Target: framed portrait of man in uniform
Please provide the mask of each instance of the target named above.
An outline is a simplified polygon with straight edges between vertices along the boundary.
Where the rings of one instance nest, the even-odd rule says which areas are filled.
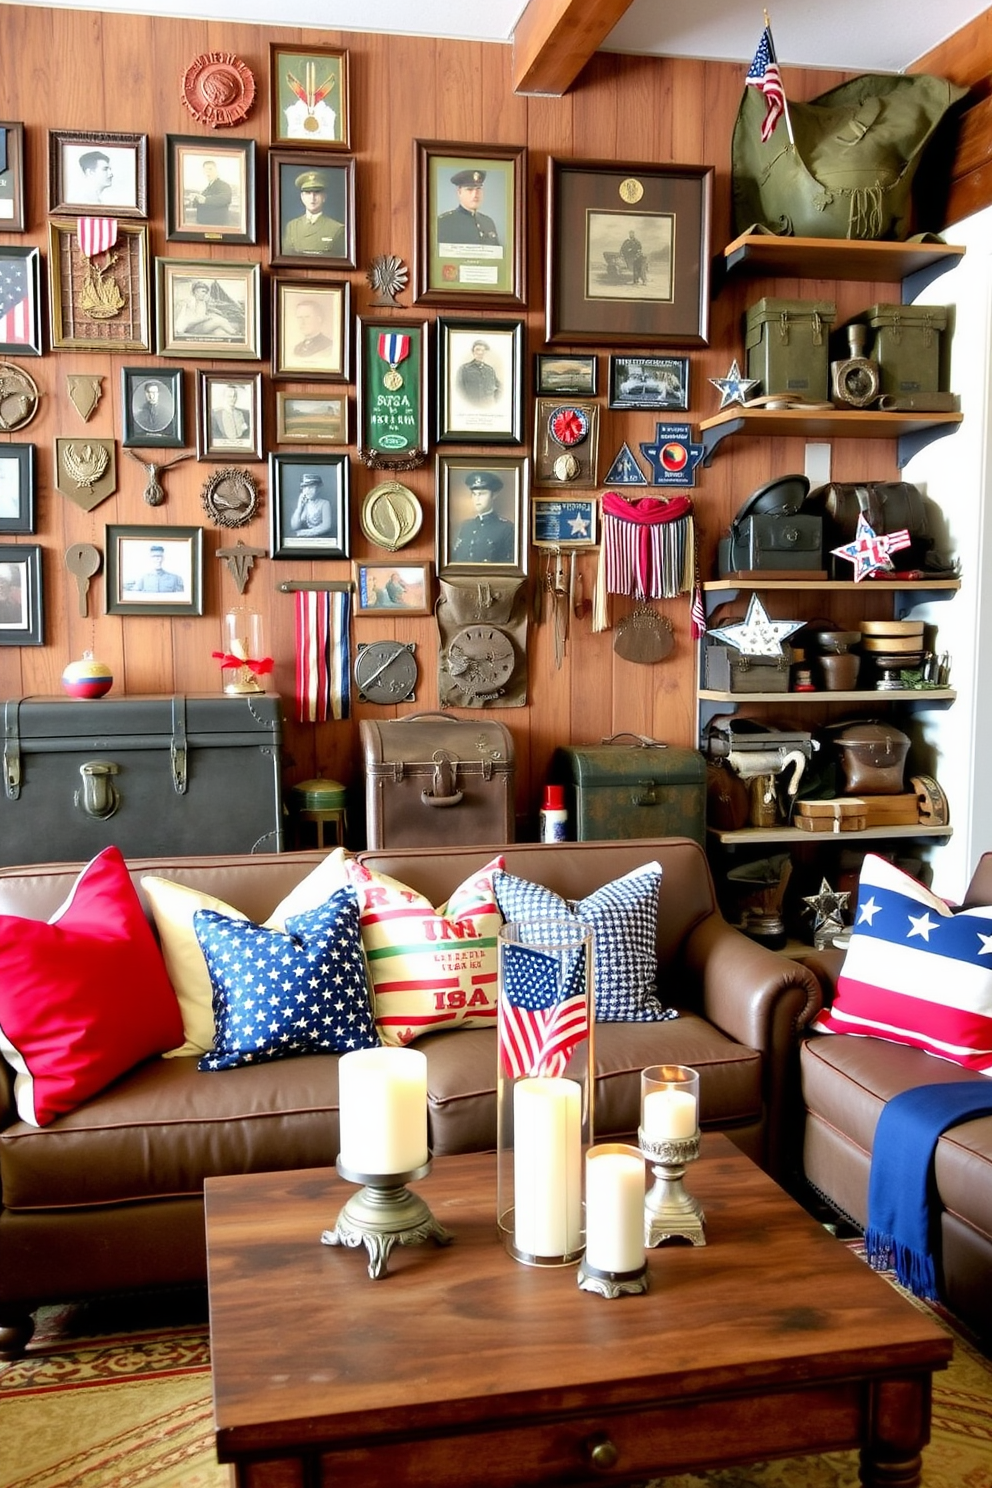
[[[523,320],[479,321],[437,318],[437,443],[483,444],[522,443],[522,375],[524,332]]]
[[[112,525],[105,527],[106,613],[119,615],[198,616],[203,614],[202,560],[203,550],[203,528],[195,527]]]
[[[437,569],[439,575],[479,573],[483,570],[510,575],[526,575],[528,510],[528,461],[523,457],[484,456],[480,457],[437,455]]]
[[[497,147],[415,140],[415,299],[424,303],[451,304],[491,303],[523,306],[526,302],[525,277],[526,254],[525,193],[527,175],[525,146]]]
[[[348,383],[350,379],[350,286],[348,280],[336,281],[291,278],[277,275],[272,277],[272,378]]]
[[[296,265],[335,269],[355,267],[355,160],[353,156],[323,157],[307,151],[273,150],[269,152],[270,224],[271,263],[275,265]]]
[[[349,462],[347,454],[269,454],[269,498],[271,525],[271,554],[274,559],[308,558],[337,559],[350,557],[349,516]]]

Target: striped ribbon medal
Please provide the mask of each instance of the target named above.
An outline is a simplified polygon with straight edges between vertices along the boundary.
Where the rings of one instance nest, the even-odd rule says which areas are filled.
[[[80,217],[77,221],[77,238],[81,252],[86,257],[91,259],[102,253],[106,252],[118,242],[118,220],[112,217]]]
[[[381,333],[378,339],[378,353],[381,359],[389,364],[389,370],[383,377],[383,386],[390,391],[395,391],[403,386],[403,378],[397,369],[399,363],[406,359],[410,350],[410,336],[398,333]]]

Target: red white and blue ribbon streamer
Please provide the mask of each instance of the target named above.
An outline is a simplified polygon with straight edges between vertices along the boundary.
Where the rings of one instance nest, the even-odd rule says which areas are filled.
[[[349,646],[350,595],[345,591],[299,590],[296,594],[296,696],[298,721],[313,723],[350,718],[350,671]]]
[[[378,353],[381,358],[394,368],[409,355],[410,345],[410,336],[398,333],[381,333],[378,339]]]
[[[81,252],[89,259],[107,251],[117,244],[118,236],[118,220],[112,217],[80,217],[77,221],[77,238]]]

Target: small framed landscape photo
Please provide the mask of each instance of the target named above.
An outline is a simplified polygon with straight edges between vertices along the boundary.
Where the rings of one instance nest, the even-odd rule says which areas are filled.
[[[178,448],[184,444],[183,368],[124,367],[121,371],[122,387],[123,442],[124,446]]]
[[[632,355],[611,355],[609,361],[609,394],[608,405],[611,409],[674,410],[686,411],[689,406],[689,359],[685,357],[651,357]]]
[[[597,502],[595,498],[563,497],[535,494],[532,498],[532,542],[536,547],[581,548],[594,547],[596,543],[596,524]]]
[[[349,557],[349,463],[347,455],[302,454],[269,454],[269,500],[271,519],[271,549],[273,558],[311,558],[340,559]]]
[[[137,134],[49,130],[49,212],[56,213],[104,214],[116,217],[147,218],[147,134]]]
[[[270,43],[270,139],[272,144],[296,144],[311,149],[348,150],[350,141],[350,103],[347,50],[319,46],[294,46]]]
[[[522,457],[480,457],[437,455],[437,568],[439,574],[470,574],[485,571],[525,575],[527,555],[528,460]]]
[[[310,265],[335,269],[355,267],[355,160],[353,156],[330,158],[303,151],[270,150],[269,157],[270,228],[271,263],[275,265]]]
[[[189,260],[157,258],[158,354],[164,355],[257,360],[261,356],[260,333],[260,264],[219,260],[198,262]]]
[[[276,390],[276,444],[348,444],[348,393],[310,393],[302,391],[285,392]]]
[[[350,381],[350,283],[346,280],[332,282],[273,276],[272,287],[273,344],[272,349],[272,377],[345,382]]]
[[[23,248],[0,244],[0,353],[17,356],[42,356],[40,294],[40,253],[37,247]]]
[[[415,211],[416,270],[414,299],[430,304],[499,303],[525,305],[525,229],[526,149],[521,146],[500,147],[418,140],[414,142],[416,188]]]
[[[41,547],[37,545],[5,545],[0,545],[0,645],[16,646],[43,645],[43,609]]]
[[[24,177],[23,173],[24,151],[24,125],[19,122],[0,122],[0,231],[13,232],[22,232],[25,228]]]
[[[571,355],[548,353],[537,353],[535,364],[535,390],[537,394],[591,397],[596,395],[598,378],[597,374],[598,360],[596,355]]]
[[[33,444],[21,443],[0,444],[0,534],[32,534],[35,530],[35,448]]]
[[[379,615],[388,611],[414,615],[428,615],[432,613],[431,562],[357,562],[354,567],[355,591],[355,612],[356,616]]]
[[[108,525],[105,530],[106,603],[108,615],[200,616],[203,612],[202,585],[203,528],[146,525],[138,526]]]
[[[197,459],[229,462],[233,459],[261,460],[263,456],[262,429],[262,373],[229,374],[197,370]]]
[[[523,438],[522,400],[524,321],[474,321],[439,318],[437,326],[437,441],[476,444],[521,443]]]
[[[256,243],[256,222],[255,141],[250,139],[208,140],[198,136],[167,134],[165,138],[166,164],[166,236],[169,241],[210,242],[252,244]]]

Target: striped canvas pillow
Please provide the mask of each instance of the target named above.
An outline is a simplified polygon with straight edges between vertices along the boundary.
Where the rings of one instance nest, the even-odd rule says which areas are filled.
[[[444,905],[436,909],[422,894],[349,858],[344,864],[347,879],[358,895],[363,942],[375,999],[375,1018],[380,1037],[385,1044],[403,1046],[422,1035],[459,1027],[492,1027],[496,1026],[497,992],[497,936],[502,919],[493,897],[493,872],[504,864],[498,856],[459,886]]]
[[[925,887],[877,855],[868,854],[862,866],[855,923],[832,1006],[821,1013],[814,1026],[818,1031],[871,1036],[914,1046],[978,1072],[992,1075],[992,908],[973,908],[956,913]]]

